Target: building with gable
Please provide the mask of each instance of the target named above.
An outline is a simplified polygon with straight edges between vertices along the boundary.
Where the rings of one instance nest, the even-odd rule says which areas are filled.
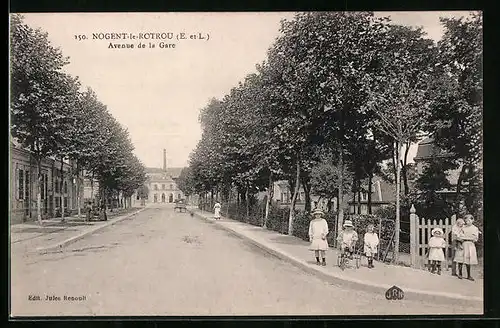
[[[146,168],[146,172],[147,178],[146,185],[148,189],[148,193],[146,201],[148,203],[172,203],[180,199],[185,199],[185,194],[177,187],[177,179],[178,179],[183,168],[177,167],[167,168],[166,151],[164,148],[163,153],[163,168]]]

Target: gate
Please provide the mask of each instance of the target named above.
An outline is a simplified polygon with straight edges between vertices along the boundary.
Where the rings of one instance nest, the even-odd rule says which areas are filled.
[[[410,247],[411,267],[423,269],[427,263],[428,242],[431,237],[431,231],[435,228],[440,228],[444,231],[444,236],[447,246],[444,250],[445,256],[445,263],[443,263],[443,267],[448,271],[453,257],[452,248],[452,228],[456,220],[454,215],[451,219],[447,218],[436,220],[420,218],[416,215],[414,206],[412,204],[410,211]]]

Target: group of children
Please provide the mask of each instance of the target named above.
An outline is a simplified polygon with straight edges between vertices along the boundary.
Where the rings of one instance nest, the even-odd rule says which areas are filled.
[[[327,221],[323,217],[324,213],[319,209],[315,209],[312,214],[313,218],[310,223],[309,228],[310,249],[315,252],[316,264],[326,266],[326,251],[328,248],[328,243],[326,237],[329,233]],[[355,246],[358,239],[358,234],[354,229],[352,221],[346,220],[343,224],[343,229],[339,234],[337,240],[340,245],[341,252],[351,257],[355,251]],[[378,235],[374,231],[374,225],[370,224],[367,228],[367,231],[364,236],[364,252],[368,260],[368,268],[374,268],[373,261],[373,257],[377,252],[379,241]]]
[[[452,230],[452,236],[454,251],[454,263],[457,263],[459,272],[457,277],[462,280],[462,268],[465,263],[467,271],[467,279],[473,281],[470,271],[470,266],[478,263],[476,249],[474,243],[478,241],[479,229],[473,225],[473,219],[472,215],[466,215],[464,220],[459,218]],[[312,213],[312,218],[309,227],[310,250],[315,251],[316,264],[326,266],[326,251],[328,248],[327,236],[329,232],[327,222],[323,217],[324,213],[319,209],[315,209]],[[431,272],[441,275],[441,262],[445,261],[444,250],[447,246],[442,228],[434,228],[431,233],[432,237],[429,240],[428,244],[429,248],[428,257]],[[358,240],[358,235],[354,229],[352,221],[346,220],[343,225],[343,230],[339,233],[338,240],[342,254],[346,254],[351,257],[355,251],[355,246]],[[368,268],[374,268],[373,261],[373,257],[378,251],[379,239],[377,233],[374,232],[374,225],[370,223],[367,227],[367,231],[364,236],[364,245],[363,250],[368,260]]]

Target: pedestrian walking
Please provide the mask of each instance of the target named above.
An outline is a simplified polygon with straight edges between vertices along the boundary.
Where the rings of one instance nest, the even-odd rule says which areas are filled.
[[[221,205],[217,200],[214,206],[214,219],[216,220],[220,220],[220,217]]]
[[[475,280],[471,275],[471,265],[478,265],[477,254],[475,244],[478,240],[479,236],[479,229],[473,224],[474,220],[473,215],[467,214],[464,219],[465,223],[462,229],[463,234],[456,239],[461,240],[463,248],[455,254],[455,260],[458,265],[458,278],[462,280],[462,269],[464,263],[467,271],[467,279],[473,281]]]
[[[452,227],[451,239],[452,241],[452,276],[457,276],[457,263],[455,259],[457,252],[461,252],[463,250],[463,246],[462,241],[464,221],[462,218],[458,218],[455,223]]]
[[[374,268],[373,262],[373,258],[374,256],[378,251],[379,239],[377,233],[374,232],[374,225],[370,223],[367,227],[367,231],[364,236],[364,251],[366,256],[368,260],[368,268]]]
[[[429,241],[429,253],[428,258],[430,262],[431,266],[431,273],[436,273],[441,276],[441,262],[445,261],[445,258],[443,249],[446,248],[446,242],[443,236],[444,236],[443,230],[440,228],[434,228],[431,232],[432,236]]]
[[[337,240],[340,245],[340,249],[343,254],[348,253],[351,259],[355,250],[355,246],[358,239],[358,235],[354,228],[353,224],[351,220],[346,220],[343,225],[343,229],[340,232]]]
[[[309,248],[315,252],[316,264],[326,266],[326,251],[328,248],[328,243],[326,237],[329,232],[328,225],[326,221],[323,217],[324,213],[319,209],[315,209],[312,213],[312,218],[309,225],[309,239],[311,243]],[[322,262],[320,262],[320,253],[321,255]]]

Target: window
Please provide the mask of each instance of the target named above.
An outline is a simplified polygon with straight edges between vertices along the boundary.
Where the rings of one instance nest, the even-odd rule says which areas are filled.
[[[177,194],[177,199],[181,199],[181,194]]]
[[[156,183],[154,186],[154,190],[158,190],[158,186]]]
[[[44,176],[44,183],[45,195],[49,194],[48,193],[48,175],[47,172]]]
[[[55,182],[54,188],[55,186],[55,192],[58,193],[59,193],[59,181],[56,177],[54,184]]]
[[[64,197],[64,201],[63,199],[64,204],[64,208],[67,209],[68,207],[68,197]]]
[[[17,169],[18,173],[18,199],[24,199],[24,170]]]
[[[170,184],[170,190],[173,190],[173,186],[174,185]]]
[[[64,181],[64,193],[68,193],[68,186],[67,181]]]
[[[40,196],[42,200],[45,199],[45,178],[43,173],[42,173],[40,182],[40,186],[41,196]]]
[[[165,190],[165,184],[162,184],[162,190]]]
[[[136,198],[136,200],[139,200],[140,198],[139,193],[137,193]]]
[[[25,199],[29,199],[30,197],[30,174],[29,170],[25,170],[25,188]]]

